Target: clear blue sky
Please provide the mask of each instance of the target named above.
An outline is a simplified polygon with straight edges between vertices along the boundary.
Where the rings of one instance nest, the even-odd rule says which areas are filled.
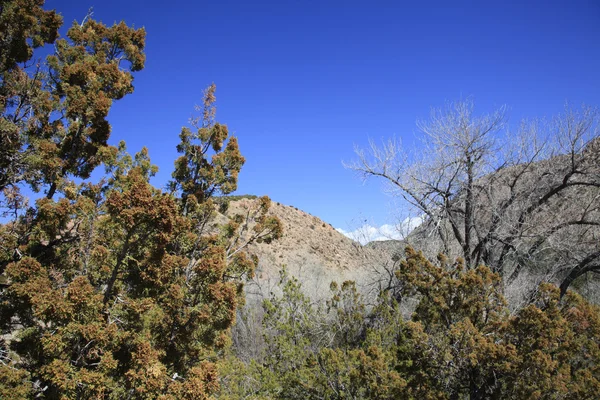
[[[478,111],[485,112],[507,103],[511,124],[516,125],[521,118],[549,116],[562,110],[564,103],[600,105],[600,2],[596,0],[463,2],[459,1],[234,1],[48,0],[45,8],[55,8],[64,15],[67,27],[74,19],[81,20],[90,6],[94,6],[94,17],[108,24],[121,20],[147,30],[147,67],[135,76],[135,93],[114,104],[109,118],[113,128],[111,143],[124,139],[132,153],[146,145],[160,170],[154,182],[161,187],[170,178],[179,131],[191,115],[194,104],[201,102],[201,90],[214,81],[217,85],[217,119],[237,135],[247,162],[241,174],[238,193],[267,194],[274,200],[300,208],[346,230],[360,215],[377,225],[393,221],[389,201],[376,181],[363,185],[340,161],[353,159],[353,144],[364,145],[369,136],[377,139],[394,135],[410,143],[416,134],[415,119],[427,117],[431,106],[472,95]]]

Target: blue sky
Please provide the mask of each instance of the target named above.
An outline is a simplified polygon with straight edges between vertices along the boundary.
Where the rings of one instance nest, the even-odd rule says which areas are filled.
[[[507,103],[511,125],[516,125],[521,118],[550,116],[562,110],[566,100],[573,104],[600,105],[600,4],[597,0],[472,2],[332,1],[192,1],[90,0],[74,1],[48,0],[45,8],[56,8],[65,17],[66,26],[84,17],[89,7],[94,6],[94,17],[108,24],[122,20],[147,30],[146,68],[135,76],[135,93],[114,104],[109,117],[113,128],[111,143],[124,139],[132,153],[147,145],[153,161],[161,169],[153,182],[161,187],[170,178],[179,131],[185,125],[206,86],[217,83],[217,118],[239,137],[241,151],[248,160],[240,176],[238,194],[267,194],[275,201],[293,205],[347,231],[367,221],[374,226],[395,221],[391,199],[382,194],[380,182],[363,183],[341,165],[341,160],[353,160],[353,144],[365,145],[369,136],[376,139],[395,136],[410,144],[417,135],[415,120],[426,118],[432,106],[443,106],[444,102],[471,95],[482,114]]]

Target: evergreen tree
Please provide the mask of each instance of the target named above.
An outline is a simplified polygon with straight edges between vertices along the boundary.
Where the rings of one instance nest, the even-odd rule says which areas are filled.
[[[600,388],[600,310],[571,291],[561,299],[559,287],[549,284],[540,285],[532,305],[511,314],[501,293],[501,277],[484,266],[469,270],[461,259],[451,263],[444,255],[434,264],[420,253],[408,248],[396,271],[396,277],[401,283],[401,297],[384,291],[374,306],[366,306],[351,282],[332,286],[332,299],[328,303],[328,312],[305,296],[298,281],[286,276],[282,283],[282,294],[266,301],[264,322],[266,347],[263,357],[248,363],[230,362],[222,398],[233,398],[334,399],[516,399],[595,398]],[[398,302],[410,298],[419,300],[410,319],[403,318]]]
[[[205,95],[199,131],[184,128],[178,148],[184,155],[176,163],[171,194],[151,186],[150,179],[156,172],[145,148],[133,157],[127,154],[124,141],[117,148],[107,144],[111,128],[106,118],[113,101],[133,92],[132,73],[143,68],[145,31],[121,23],[108,27],[88,16],[83,23],[71,26],[65,39],[55,40],[55,51],[45,63],[30,69],[31,48],[54,41],[61,18],[42,9],[42,1],[4,1],[0,9],[1,21],[10,33],[0,45],[13,51],[2,54],[2,137],[12,145],[1,154],[2,172],[2,205],[9,221],[0,226],[0,330],[0,398],[93,399],[206,399],[220,385],[216,362],[230,342],[229,330],[235,319],[236,309],[243,301],[243,278],[252,275],[257,260],[245,250],[252,241],[270,241],[282,235],[279,220],[268,216],[269,198],[260,198],[245,216],[232,216],[224,226],[214,224],[217,207],[212,196],[233,192],[244,160],[226,127],[215,122],[215,86],[210,86]],[[18,189],[24,184],[47,192],[30,208]],[[98,183],[88,180],[92,171],[104,162],[106,175]],[[209,160],[196,151],[210,148],[213,153]]]

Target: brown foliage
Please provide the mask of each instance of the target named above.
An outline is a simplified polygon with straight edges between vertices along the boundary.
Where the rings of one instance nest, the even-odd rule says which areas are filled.
[[[258,208],[244,216],[233,216],[227,226],[217,229],[212,225],[216,207],[211,196],[233,192],[243,161],[235,138],[229,136],[226,126],[215,122],[215,85],[206,90],[204,121],[195,123],[196,133],[184,128],[179,149],[184,158],[176,163],[171,194],[153,187],[148,181],[156,171],[145,149],[131,158],[122,142],[117,149],[106,144],[111,130],[106,118],[113,101],[133,92],[133,72],[143,69],[145,30],[129,28],[124,22],[108,27],[90,18],[69,28],[66,39],[58,39],[47,64],[30,71],[15,65],[31,58],[31,48],[23,50],[22,43],[33,43],[34,47],[54,40],[60,20],[54,13],[41,10],[42,1],[4,1],[0,9],[0,26],[14,27],[15,44],[0,40],[0,46],[14,46],[13,53],[2,51],[2,128],[13,133],[10,151],[0,153],[0,164],[9,165],[0,180],[3,212],[11,220],[0,227],[0,304],[1,354],[0,397],[63,399],[154,399],[205,399],[219,387],[216,362],[230,342],[228,332],[234,322],[236,307],[243,301],[242,278],[252,274],[257,260],[244,250],[254,240],[270,241],[282,235],[279,221],[266,215],[271,201],[263,197]],[[30,184],[34,190],[46,188],[46,195],[29,208],[19,192],[19,184]],[[108,174],[97,183],[85,181],[98,164],[104,163]],[[251,235],[241,238],[251,219],[255,227]],[[27,28],[14,18],[24,17],[30,11]]]

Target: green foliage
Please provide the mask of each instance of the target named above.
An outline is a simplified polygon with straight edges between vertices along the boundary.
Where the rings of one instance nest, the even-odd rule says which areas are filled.
[[[402,284],[400,297],[383,292],[374,306],[366,306],[353,283],[332,284],[332,298],[325,305],[313,304],[302,292],[298,281],[283,274],[281,297],[273,295],[266,303],[264,322],[266,347],[263,356],[248,363],[238,361],[234,370],[229,362],[229,376],[222,391],[224,398],[299,398],[463,399],[594,398],[600,387],[600,310],[572,292],[561,299],[559,288],[549,284],[541,284],[533,304],[511,315],[501,294],[501,278],[485,267],[468,270],[461,259],[452,264],[442,255],[435,264],[409,247],[396,272],[396,277]],[[420,299],[409,321],[402,317],[397,299],[410,296]]]
[[[225,364],[229,374],[220,393],[223,398],[241,398],[247,396],[254,398],[285,398],[296,399],[329,398],[397,398],[406,383],[390,366],[394,354],[382,352],[378,344],[382,344],[382,332],[379,327],[371,332],[366,321],[366,308],[353,282],[345,282],[340,286],[332,284],[332,299],[325,304],[315,304],[302,292],[301,285],[297,278],[289,277],[285,269],[281,271],[280,287],[281,295],[274,294],[264,302],[264,333],[266,346],[262,357],[245,364],[232,358]]]
[[[0,14],[0,29],[3,33],[4,37],[0,44],[0,71],[10,71],[16,69],[18,64],[28,61],[32,58],[34,48],[40,47],[47,43],[53,43],[57,37],[59,28],[62,23],[62,18],[53,11],[45,11],[41,7],[44,3],[36,0],[19,0],[17,1],[1,1],[2,10]]]

